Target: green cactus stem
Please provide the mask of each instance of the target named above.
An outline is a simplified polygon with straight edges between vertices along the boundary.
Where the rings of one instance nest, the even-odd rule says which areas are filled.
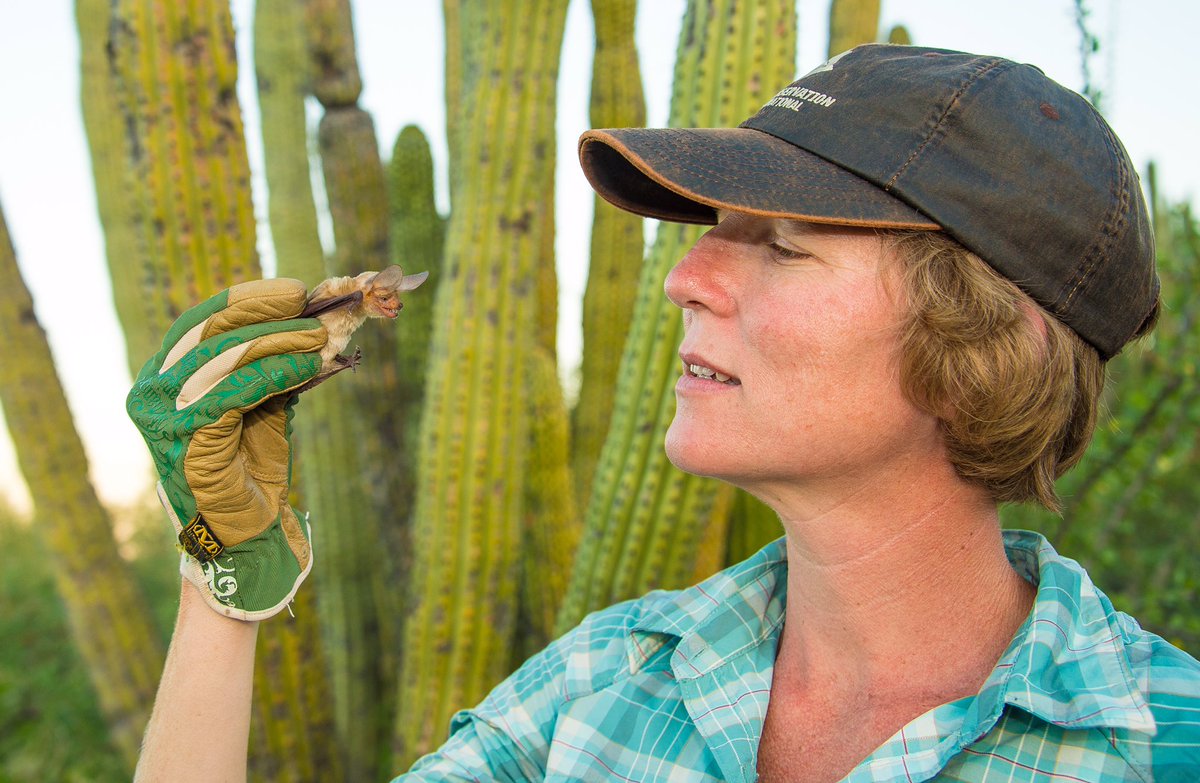
[[[583,353],[579,397],[572,415],[572,463],[578,507],[586,508],[599,455],[611,419],[621,352],[628,334],[644,244],[642,220],[611,205],[595,196],[588,280],[583,302]],[[592,0],[596,39],[591,94],[590,121],[593,127],[633,127],[645,124],[645,107],[634,36],[636,0]]]
[[[418,499],[414,520],[414,561],[405,638],[396,739],[396,766],[402,768],[443,740],[451,713],[476,702],[508,672],[516,617],[524,471],[530,433],[524,376],[535,344],[537,269],[544,257],[539,214],[554,195],[545,185],[553,159],[556,80],[566,8],[559,0],[463,2],[460,21],[480,66],[463,85],[455,201],[447,232],[445,264],[435,306],[435,322],[418,461]]]
[[[398,425],[390,401],[396,378],[394,334],[382,323],[367,324],[353,336],[364,357],[362,368],[308,393],[296,422],[302,492],[312,512],[316,557],[315,569],[321,589],[318,608],[332,676],[336,722],[346,776],[351,780],[378,778],[386,754],[396,673],[393,591],[388,582],[391,554],[383,545],[383,529],[399,512],[393,500],[396,484],[389,470]],[[350,275],[390,264],[386,184],[372,120],[356,103],[361,90],[349,0],[308,0],[306,7],[306,28],[313,92],[324,108],[317,134],[326,195],[333,227],[335,249],[326,266],[330,275]]]
[[[251,780],[304,782],[319,777],[332,780],[341,779],[341,760],[334,723],[334,698],[330,680],[325,674],[327,661],[321,641],[317,600],[319,580],[314,577],[313,583],[297,594],[291,621],[267,623],[260,630],[256,656],[252,735],[248,768]],[[268,196],[268,214],[279,274],[315,282],[324,276],[324,255],[319,238],[314,200],[311,192],[304,99],[308,90],[308,59],[302,7],[290,0],[258,0],[254,8],[254,51]],[[298,441],[295,476],[302,476],[303,450]],[[294,490],[293,506],[304,509],[305,503]]]
[[[568,585],[575,552],[581,533],[581,523],[574,499],[574,490],[568,457],[568,418],[553,358],[540,345],[531,355],[526,380],[531,416],[530,449],[526,475],[519,628],[514,647],[513,669],[553,639],[557,615]]]
[[[864,43],[877,41],[880,15],[880,0],[832,0],[830,8],[828,57],[832,57],[842,52]]]
[[[168,0],[114,0],[109,53],[113,77],[118,89],[121,120],[126,125],[130,176],[123,185],[130,202],[138,252],[124,262],[137,269],[145,330],[161,336],[184,309],[237,282],[260,276],[255,240],[255,225],[241,115],[236,93],[237,67],[229,3],[203,0],[182,4]]]
[[[902,45],[912,45],[912,39],[908,29],[903,25],[898,24],[891,28],[887,37],[888,43]]]
[[[128,197],[128,184],[134,177],[127,152],[127,127],[122,117],[115,83],[107,54],[112,6],[111,0],[76,0],[75,9],[80,45],[80,100],[89,149],[98,211],[102,228],[114,302],[124,338],[131,375],[136,375],[143,361],[159,349],[161,337],[147,322],[145,297],[157,294],[143,288],[144,271],[137,261],[138,243],[134,220],[135,202]]]
[[[388,169],[389,200],[391,212],[391,246],[394,262],[411,271],[428,270],[431,276],[417,294],[408,298],[402,315],[396,322],[397,347],[396,364],[398,370],[394,395],[391,400],[401,425],[397,437],[397,446],[387,465],[399,485],[394,519],[384,530],[390,548],[397,556],[393,564],[396,583],[400,584],[410,571],[412,557],[411,513],[415,505],[416,453],[433,324],[433,305],[440,278],[445,229],[445,221],[436,210],[432,154],[427,138],[419,128],[409,125],[401,130],[394,143]],[[402,618],[407,614],[400,608],[397,615]]]

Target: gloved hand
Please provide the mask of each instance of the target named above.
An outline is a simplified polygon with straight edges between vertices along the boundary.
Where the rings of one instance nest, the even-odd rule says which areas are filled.
[[[177,531],[182,550],[180,573],[199,588],[207,603],[219,613],[242,620],[262,620],[279,612],[288,604],[313,565],[308,526],[299,520],[287,500],[291,474],[290,422],[296,397],[292,392],[320,371],[320,349],[327,343],[326,331],[317,319],[296,319],[305,306],[306,290],[301,281],[270,278],[236,285],[183,313],[166,334],[161,350],[143,366],[127,399],[127,411],[147,443],[160,479],[157,493]]]

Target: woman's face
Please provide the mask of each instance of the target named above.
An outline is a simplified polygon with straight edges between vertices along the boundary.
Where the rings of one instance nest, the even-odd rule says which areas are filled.
[[[898,338],[901,315],[897,263],[881,237],[866,229],[818,225],[725,212],[719,221],[671,271],[664,286],[669,299],[683,309],[682,375],[676,386],[678,410],[666,438],[667,455],[681,470],[721,478],[751,491],[770,504],[796,490],[821,487],[852,490],[888,471],[910,470],[913,457],[925,458],[941,449],[936,420],[911,405],[901,392],[897,368]]]

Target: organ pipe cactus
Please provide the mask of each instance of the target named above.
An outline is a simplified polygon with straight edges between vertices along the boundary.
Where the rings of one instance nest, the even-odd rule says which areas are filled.
[[[528,390],[531,424],[529,460],[527,464],[520,591],[519,633],[514,645],[513,668],[553,639],[557,614],[566,591],[575,551],[581,531],[568,457],[568,418],[553,357],[539,345],[531,354],[525,386]]]
[[[317,213],[311,186],[305,100],[310,91],[311,80],[302,6],[291,0],[256,0],[254,22],[254,50],[258,101],[261,119],[268,214],[278,273],[282,276],[294,277],[314,284],[326,276],[324,258],[317,223]]]
[[[706,526],[719,494],[731,491],[713,481],[683,474],[669,464],[661,447],[675,409],[674,386],[679,370],[677,352],[683,329],[678,309],[664,298],[662,290],[665,274],[699,236],[697,228],[664,223],[641,271],[632,325],[622,360],[611,427],[601,455],[585,520],[585,529],[559,625],[562,630],[576,623],[585,613],[654,588],[684,585],[691,579],[699,533]],[[687,5],[676,66],[670,120],[672,126],[731,126],[750,115],[792,74],[795,51],[795,4],[781,0],[693,0]]]
[[[443,740],[451,713],[480,699],[508,670],[516,614],[524,471],[530,434],[524,382],[535,340],[538,265],[543,259],[540,213],[553,196],[547,184],[553,159],[556,76],[565,19],[565,4],[558,0],[462,2],[461,29],[479,32],[470,40],[478,66],[464,82],[455,153],[459,158],[442,278],[437,294],[434,331],[418,460],[418,498],[414,519],[414,561],[404,645],[396,742],[396,766],[402,768]]]
[[[903,25],[895,25],[890,30],[887,39],[888,43],[903,45],[912,45],[912,39],[908,29]]]
[[[30,295],[20,275],[7,226],[0,211],[0,338],[6,346],[0,366],[0,401],[19,465],[34,505],[34,524],[49,553],[58,591],[66,607],[71,633],[99,700],[114,748],[132,772],[164,659],[163,645],[130,569],[117,550],[110,519],[89,481],[86,457],[55,368],[46,335],[37,320]]]
[[[137,251],[124,262],[136,268],[144,328],[160,337],[183,310],[237,282],[260,276],[255,240],[255,225],[241,115],[236,94],[237,68],[229,3],[218,0],[197,0],[183,5],[170,0],[114,0],[109,48],[122,119],[127,129],[130,177],[125,184],[125,197],[130,199]]]
[[[387,582],[389,553],[381,545],[383,527],[397,511],[390,499],[395,485],[387,465],[395,448],[389,440],[396,427],[389,397],[396,378],[394,336],[381,328],[362,329],[355,337],[369,369],[324,385],[305,396],[297,422],[300,488],[312,513],[316,571],[321,591],[318,608],[332,676],[336,724],[346,778],[354,780],[377,778],[387,737],[396,664],[391,652],[396,646],[389,635],[394,602]],[[313,92],[324,109],[318,131],[322,170],[336,248],[326,267],[330,275],[347,275],[389,264],[386,186],[372,120],[357,104],[362,85],[358,70],[349,0],[306,0],[306,27]]]
[[[876,41],[878,32],[881,0],[832,0],[830,8],[828,56],[831,57],[861,44]]]
[[[128,197],[128,183],[134,179],[127,150],[127,125],[122,116],[108,52],[112,0],[76,0],[75,9],[80,45],[80,101],[90,155],[97,206],[104,233],[105,249],[117,315],[122,328],[131,374],[135,376],[143,361],[159,349],[161,336],[148,325],[145,298],[157,295],[145,287],[144,260],[138,264],[138,244],[134,221],[135,202]]]
[[[588,280],[583,302],[583,353],[578,401],[572,415],[572,466],[579,507],[586,508],[596,464],[611,418],[621,352],[633,313],[633,303],[644,246],[642,220],[611,205],[595,196]],[[633,127],[645,124],[645,107],[634,35],[636,0],[592,0],[596,42],[591,91],[590,120],[592,127]]]
[[[419,128],[410,125],[402,129],[394,143],[388,169],[389,200],[391,213],[391,248],[394,261],[407,269],[430,271],[430,278],[419,293],[406,299],[403,315],[396,322],[397,345],[396,364],[399,370],[392,402],[402,428],[394,436],[399,444],[386,466],[395,476],[399,486],[394,517],[383,531],[390,550],[397,556],[393,566],[398,585],[408,573],[412,555],[411,513],[415,503],[416,452],[433,322],[434,299],[441,277],[440,270],[446,226],[435,205],[433,162],[428,140]]]
[[[304,101],[308,90],[308,60],[302,7],[290,0],[256,0],[254,14],[255,59],[271,232],[279,275],[314,281],[324,278],[324,255],[319,239],[314,201],[311,191]],[[328,676],[313,676],[313,671],[324,672],[327,660],[321,643],[317,602],[319,589],[304,589],[296,595],[291,622],[266,623],[260,631],[256,655],[253,722],[248,771],[253,779],[275,781],[340,780],[341,764],[333,714],[333,691]],[[307,503],[297,496],[293,505],[302,509]],[[302,448],[298,448],[297,465],[303,462]]]

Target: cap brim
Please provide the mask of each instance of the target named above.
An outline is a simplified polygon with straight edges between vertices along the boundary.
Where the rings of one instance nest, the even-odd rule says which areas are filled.
[[[723,129],[660,129],[628,128],[585,131],[579,141],[579,155],[584,174],[599,195],[622,209],[650,218],[683,223],[716,224],[718,209],[736,210],[767,217],[780,217],[827,224],[909,229],[938,229],[940,225],[868,181],[817,156],[769,134],[749,128]]]

